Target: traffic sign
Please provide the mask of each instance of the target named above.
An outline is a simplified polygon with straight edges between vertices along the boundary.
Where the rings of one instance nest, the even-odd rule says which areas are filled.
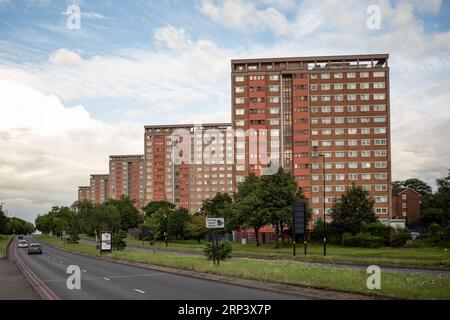
[[[210,228],[214,229],[223,228],[225,227],[224,218],[206,218],[206,228]]]

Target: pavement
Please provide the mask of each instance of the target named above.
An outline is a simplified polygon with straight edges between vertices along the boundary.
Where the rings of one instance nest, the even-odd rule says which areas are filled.
[[[126,300],[131,299],[150,300],[280,300],[314,299],[318,297],[306,295],[288,294],[251,288],[238,285],[223,283],[211,280],[207,280],[155,270],[101,260],[60,250],[43,244],[43,255],[28,255],[25,250],[17,250],[17,254],[25,266],[42,282],[42,286],[46,287],[59,299],[83,300],[96,299]],[[81,290],[69,289],[66,283],[70,275],[66,271],[70,265],[79,266],[81,273]],[[35,241],[30,237],[25,237],[28,242]]]
[[[450,277],[450,270],[446,269],[438,270],[440,269],[421,269],[420,266],[416,268],[399,267],[381,266],[382,271],[391,272],[406,273],[425,274],[437,276],[446,276]],[[361,269],[366,270],[369,265],[363,265],[351,264],[339,263],[317,262],[303,261],[295,259],[279,259],[282,260],[289,260],[295,262],[303,263],[307,263],[312,265],[323,266],[328,266],[336,268],[340,268]],[[158,248],[154,252],[169,252],[173,254],[187,255],[198,256],[203,256],[203,253],[199,253],[190,251],[182,251],[170,249]],[[126,250],[141,251],[146,251],[153,252],[154,249],[150,247],[138,246],[128,246],[127,244]],[[238,256],[234,256],[233,259],[248,258],[263,260],[277,260],[276,256],[268,258],[256,256],[248,256],[240,255]],[[86,239],[82,239],[78,242],[86,244],[95,244],[95,241]]]
[[[0,300],[37,300],[41,299],[33,287],[25,277],[21,271],[16,264],[13,257],[9,256],[9,259],[0,259]],[[14,245],[15,243],[10,244]]]

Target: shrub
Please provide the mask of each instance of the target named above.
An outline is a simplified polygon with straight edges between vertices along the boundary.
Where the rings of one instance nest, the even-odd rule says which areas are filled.
[[[379,222],[375,222],[377,223],[371,223],[363,225],[362,232],[365,233],[369,233],[370,235],[379,237],[383,238],[383,245],[387,246],[388,245],[390,240],[390,235],[392,228]]]
[[[326,229],[327,243],[331,244],[335,244],[339,245],[341,243],[341,239],[342,235],[338,234],[337,230],[336,229],[332,224],[328,223],[326,223],[325,227]],[[310,234],[310,241],[318,243],[322,243],[323,241],[323,222],[322,220],[318,220],[315,224],[311,233]]]
[[[216,259],[218,256],[219,260],[224,260],[231,257],[230,253],[232,252],[232,246],[229,242],[221,241],[220,240],[218,247],[218,253],[216,253]],[[215,243],[213,244],[210,242],[208,242],[204,250],[205,256],[206,256],[208,260],[213,260],[215,252]]]
[[[409,232],[407,230],[403,229],[399,229],[392,232],[391,231],[390,244],[393,247],[402,247],[406,244],[408,240],[411,240],[411,236]]]
[[[417,248],[422,245],[421,244],[420,240],[407,240],[405,244],[404,245],[405,248]]]
[[[376,248],[379,248],[383,246],[384,239],[383,238],[378,236],[374,236],[368,233],[360,232],[359,234],[353,235],[349,233],[344,233],[342,237],[342,243],[344,246],[355,247]]]
[[[124,240],[127,236],[126,232],[122,231],[121,231],[114,233],[112,237],[112,243],[113,249],[117,250],[121,250],[125,249],[126,245],[126,241]]]
[[[425,235],[424,240],[428,245],[442,247],[450,247],[450,228],[449,226],[445,227],[440,227],[440,226],[436,224],[432,224],[429,226],[428,233]]]

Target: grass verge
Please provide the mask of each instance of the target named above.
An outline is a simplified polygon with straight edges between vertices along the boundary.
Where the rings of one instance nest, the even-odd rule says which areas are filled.
[[[6,249],[9,243],[12,239],[12,236],[10,236],[0,235],[0,259],[5,258],[6,256]]]
[[[419,267],[431,267],[450,268],[450,250],[432,247],[420,248],[392,248],[388,247],[376,249],[366,248],[354,248],[331,245],[327,245],[327,256],[323,257],[323,246],[319,244],[308,244],[308,255],[303,255],[303,246],[298,244],[296,260],[308,262],[323,262],[365,264],[392,265]],[[253,257],[285,259],[292,259],[292,247],[274,248],[274,245],[262,245],[258,247],[254,244],[250,244],[244,245],[233,243],[233,256],[246,257]],[[199,244],[195,241],[186,240],[188,241],[171,241],[166,249],[164,242],[158,242],[155,248],[179,252],[186,252],[203,253],[205,242]],[[146,247],[151,248],[148,241],[144,242],[128,238],[127,241],[127,246]],[[84,239],[93,239],[83,236]]]
[[[251,259],[243,259],[223,261],[220,266],[215,266],[205,258],[200,256],[186,256],[167,253],[159,253],[155,254],[143,251],[125,251],[115,251],[108,256],[112,259],[156,265],[207,273],[211,273],[255,280],[276,282],[281,283],[347,292],[371,294],[395,298],[416,299],[450,299],[450,277],[419,274],[383,272],[381,278],[381,290],[370,290],[365,286],[368,276],[365,270],[356,269],[336,268],[325,266],[320,266],[288,261],[266,261]],[[93,244],[65,244],[59,239],[46,236],[36,236],[40,241],[58,247],[99,257],[99,253]]]

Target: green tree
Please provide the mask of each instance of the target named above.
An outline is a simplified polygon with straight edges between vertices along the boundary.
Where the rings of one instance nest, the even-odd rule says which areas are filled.
[[[162,208],[171,209],[175,209],[176,207],[173,203],[165,201],[151,201],[153,202],[149,202],[143,209],[145,213],[146,217],[151,217],[153,213],[154,213],[160,209]]]
[[[200,240],[205,238],[207,231],[205,224],[205,216],[200,214],[196,214],[192,216],[191,216],[189,221],[186,226],[186,231],[189,237],[193,239],[198,240],[198,241],[200,245]]]
[[[237,191],[234,198],[235,201],[233,207],[236,217],[237,225],[244,228],[252,228],[255,234],[257,246],[259,246],[259,230],[269,223],[268,211],[262,206],[260,197],[261,191],[260,193],[261,183],[260,178],[251,173],[245,179],[242,183],[239,183]]]
[[[126,231],[131,228],[136,228],[139,224],[143,222],[143,216],[139,212],[134,205],[132,200],[128,197],[123,195],[118,199],[109,199],[106,203],[107,205],[111,205],[117,208],[120,215],[120,229]]]
[[[233,198],[227,193],[217,193],[215,196],[202,202],[201,213],[206,217],[220,217],[224,218],[225,222],[225,232],[231,232],[236,229],[236,222],[234,218],[234,214],[232,206],[233,202]]]
[[[184,239],[185,235],[185,229],[190,217],[188,210],[181,207],[174,210],[171,210],[168,216],[167,224],[168,234],[174,239]]]
[[[167,235],[168,229],[168,222],[171,211],[170,209],[162,207],[162,208],[158,209],[155,213],[153,213],[148,221],[148,225],[149,225],[151,230],[155,237],[155,238],[159,238],[163,236],[164,236],[165,232]]]
[[[331,216],[333,220],[331,224],[340,236],[347,232],[353,234],[355,234],[361,231],[363,224],[368,223],[373,223],[377,221],[376,217],[373,210],[374,200],[364,188],[353,183],[352,185],[333,205],[331,212]]]
[[[4,205],[0,204],[0,236],[6,234],[7,232],[8,222],[8,218],[4,212],[3,210],[3,206]]]
[[[434,196],[436,203],[437,207],[441,210],[442,218],[442,224],[450,224],[450,169],[447,177],[440,179],[436,180],[437,187],[437,191]]]
[[[281,234],[286,227],[292,227],[292,206],[296,200],[305,200],[292,174],[286,173],[283,168],[279,168],[276,174],[263,176],[260,178],[261,182],[259,190],[259,196],[263,210],[265,210],[269,221],[275,229],[276,235]]]

